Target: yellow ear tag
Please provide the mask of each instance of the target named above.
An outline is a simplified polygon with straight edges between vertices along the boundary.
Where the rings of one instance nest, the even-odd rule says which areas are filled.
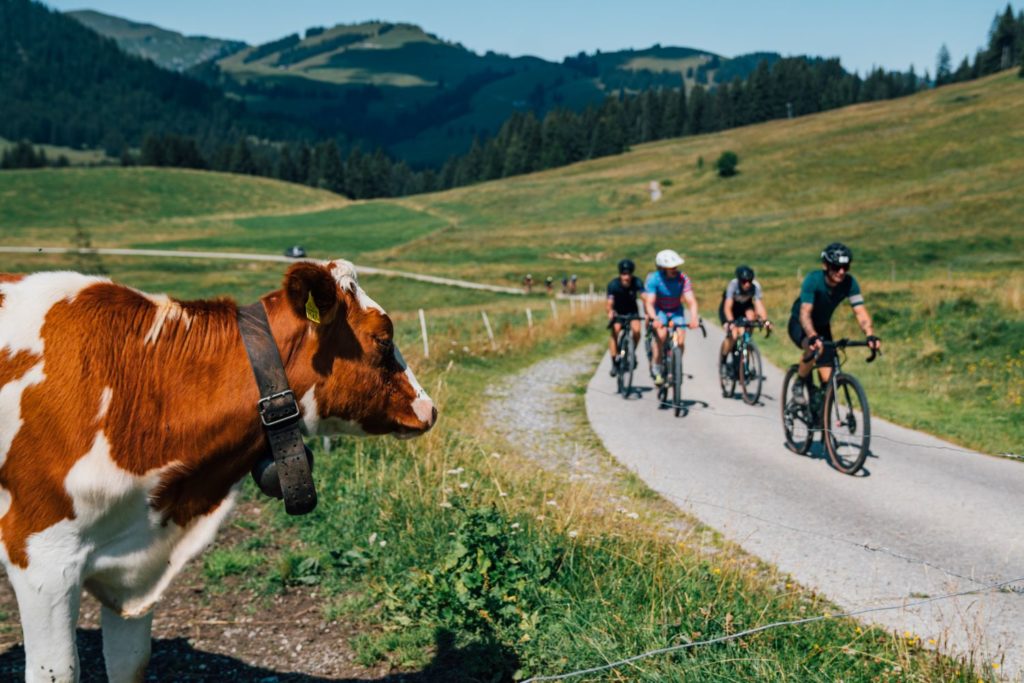
[[[321,323],[319,311],[310,292],[305,306],[306,315],[309,320],[317,324]]]

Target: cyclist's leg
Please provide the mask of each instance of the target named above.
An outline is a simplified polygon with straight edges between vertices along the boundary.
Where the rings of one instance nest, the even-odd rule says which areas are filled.
[[[819,376],[823,385],[830,380],[832,372],[832,363],[836,352],[834,348],[824,348],[816,364],[817,364]],[[826,340],[832,341],[832,335],[830,325],[821,331],[821,337]]]
[[[681,312],[672,316],[672,321],[675,327],[674,332],[674,341],[683,351],[685,346],[686,315]]]
[[[631,328],[635,346],[638,345],[640,340],[641,334],[641,322],[638,318],[630,321]]]
[[[656,311],[657,315],[654,321],[654,326],[656,338],[656,343],[652,345],[652,369],[656,371],[660,366],[662,350],[667,334],[667,329],[668,317],[661,311]]]
[[[809,381],[810,373],[815,363],[813,357],[807,358],[810,356],[809,345],[809,338],[796,318],[790,317],[787,331],[791,339],[797,347],[801,349],[802,353],[798,365],[798,376],[805,382]]]
[[[611,326],[610,324],[609,352],[612,359],[616,358],[618,354],[617,342],[619,334],[622,328],[622,324],[617,321],[612,321]]]

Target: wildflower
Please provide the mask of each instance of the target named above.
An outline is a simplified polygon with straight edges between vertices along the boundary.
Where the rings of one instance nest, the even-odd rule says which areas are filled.
[[[546,505],[550,506],[557,507],[558,504],[556,500],[550,500],[546,502]]]
[[[712,573],[716,575],[718,575],[721,573],[721,569],[717,567],[716,567],[712,569]]]
[[[519,522],[515,522],[511,524],[511,528],[514,529],[519,529],[521,525],[520,524]]]
[[[444,501],[440,503],[440,507],[445,508],[451,508],[452,504],[448,501]]]
[[[492,452],[490,455],[490,457],[495,458],[501,458],[501,454],[500,454],[496,452]]]
[[[464,472],[464,468],[460,466],[460,467],[453,469],[448,470],[447,473],[449,475],[458,475]]]
[[[459,488],[464,489],[465,489],[469,488],[470,484],[466,482],[462,482],[459,484]]]
[[[369,544],[372,545],[374,544],[378,536],[377,532],[374,532],[370,534],[368,541]]]
[[[545,516],[543,515],[537,515],[536,518],[539,521],[543,521],[545,518]]]
[[[635,512],[631,512],[626,515],[626,516],[632,519],[637,519],[639,518],[639,514]]]
[[[386,547],[387,543],[387,541],[386,540],[382,540],[379,542],[379,546],[383,548],[384,547]]]
[[[569,537],[571,538],[575,538],[578,536],[578,532],[576,530],[572,530],[568,532]]]
[[[502,491],[502,492],[499,493],[500,498],[501,497],[507,497],[508,494],[507,493]]]

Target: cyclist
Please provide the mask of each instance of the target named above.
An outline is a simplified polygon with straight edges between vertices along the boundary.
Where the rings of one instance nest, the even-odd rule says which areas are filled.
[[[769,330],[772,324],[767,318],[767,314],[763,299],[763,290],[755,278],[754,270],[746,265],[740,265],[735,270],[735,278],[728,283],[718,310],[719,318],[725,329],[725,336],[721,348],[721,355],[727,364],[731,364],[731,351],[742,329],[731,324],[737,319],[761,320]]]
[[[607,286],[606,309],[609,321],[608,326],[611,331],[609,342],[609,348],[612,360],[611,375],[616,376],[619,351],[617,347],[617,340],[623,324],[615,320],[615,316],[639,315],[639,310],[637,304],[637,295],[643,291],[643,286],[639,279],[634,276],[635,266],[634,262],[627,257],[618,262],[618,276],[610,281]],[[634,343],[639,343],[641,328],[639,319],[629,321]]]
[[[835,242],[830,244],[821,252],[822,270],[810,273],[804,278],[799,297],[794,301],[788,327],[789,336],[804,352],[799,364],[798,374],[802,381],[794,385],[794,399],[800,403],[807,403],[806,385],[810,379],[810,373],[815,362],[813,353],[821,352],[816,362],[822,382],[830,380],[833,349],[823,347],[822,340],[832,340],[831,323],[832,314],[843,300],[849,300],[858,324],[866,336],[869,347],[875,350],[881,350],[881,340],[874,335],[872,320],[864,303],[864,299],[856,279],[849,273],[852,262],[852,252],[845,244]]]
[[[648,275],[645,286],[645,307],[648,318],[652,320],[657,337],[657,343],[652,344],[652,364],[654,372],[654,383],[659,386],[665,382],[660,366],[662,349],[667,336],[669,324],[675,325],[675,340],[680,347],[684,347],[685,335],[684,325],[694,330],[699,326],[698,307],[690,279],[678,269],[685,261],[679,254],[670,249],[659,251],[655,260],[657,270]],[[684,302],[688,310],[688,317],[683,307]]]

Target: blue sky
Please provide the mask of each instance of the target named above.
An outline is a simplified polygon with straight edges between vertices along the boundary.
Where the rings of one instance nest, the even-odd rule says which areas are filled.
[[[776,51],[786,55],[805,54],[840,57],[845,67],[863,73],[874,65],[902,70],[913,64],[919,72],[934,72],[936,56],[943,42],[949,47],[955,65],[985,43],[992,18],[1006,7],[1006,0],[733,0],[729,2],[682,0],[615,1],[599,0],[432,0],[376,0],[372,3],[341,0],[248,0],[47,0],[55,10],[92,9],[190,34],[201,34],[261,43],[313,26],[378,19],[416,23],[432,33],[481,53],[489,49],[515,56],[527,54],[557,60],[580,51],[644,48],[654,44],[694,47],[729,56],[756,51]]]

